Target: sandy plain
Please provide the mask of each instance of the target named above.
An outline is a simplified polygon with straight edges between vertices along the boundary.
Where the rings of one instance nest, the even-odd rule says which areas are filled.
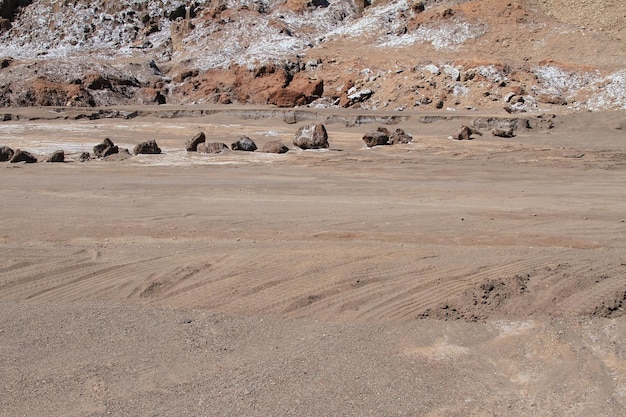
[[[340,111],[334,124],[325,110],[311,111],[299,123],[287,123],[272,109],[242,109],[237,113],[214,107],[203,116],[167,118],[148,110],[134,119],[73,120],[73,110],[12,109],[22,119],[0,122],[0,143],[42,155],[64,148],[68,163],[1,164],[0,283],[0,411],[1,415],[292,416],[614,416],[626,414],[626,191],[626,118],[625,112],[528,115],[532,129],[519,129],[515,138],[498,138],[486,133],[469,142],[446,139],[460,125],[480,117],[511,117],[471,113],[403,113],[388,129],[402,128],[413,136],[413,144],[365,148],[360,137],[390,115]],[[285,155],[233,152],[221,156],[186,153],[183,142],[200,130],[212,141],[232,142],[247,134],[261,147],[266,140],[280,139],[292,149]],[[79,152],[89,151],[106,136],[124,148],[154,137],[165,153],[155,156],[140,155],[124,161],[77,161]],[[317,118],[326,121],[331,149],[318,151],[297,151],[291,143],[296,128]]]

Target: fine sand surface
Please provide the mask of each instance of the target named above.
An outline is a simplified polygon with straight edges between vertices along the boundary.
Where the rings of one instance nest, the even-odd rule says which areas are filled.
[[[400,127],[414,136],[413,144],[365,149],[361,136],[383,124],[326,123],[331,149],[318,151],[297,151],[291,143],[296,128],[311,121],[288,124],[279,117],[250,118],[219,110],[201,117],[164,118],[149,114],[132,119],[68,120],[30,117],[53,113],[43,109],[20,109],[21,120],[0,122],[0,144],[31,151],[42,159],[56,149],[65,149],[68,163],[0,164],[0,379],[0,416],[95,416],[108,415],[183,416],[626,416],[626,114],[622,112],[531,116],[533,129],[519,129],[515,138],[496,138],[486,129],[471,142],[446,139],[461,124],[483,115],[442,113],[427,120],[418,114],[403,114],[398,124],[384,125],[391,130]],[[212,141],[231,143],[246,134],[261,147],[267,140],[283,140],[292,150],[284,155],[232,152],[220,156],[185,152],[183,143],[200,130]],[[163,155],[142,155],[122,161],[77,162],[79,155],[107,137],[126,148],[153,137],[164,151]]]

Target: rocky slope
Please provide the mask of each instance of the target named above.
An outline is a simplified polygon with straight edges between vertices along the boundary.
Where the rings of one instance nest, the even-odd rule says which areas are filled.
[[[227,103],[271,104],[282,107],[303,106],[329,107],[334,106],[397,110],[436,109],[462,110],[478,108],[522,112],[541,111],[565,107],[575,110],[626,109],[626,51],[622,23],[626,17],[626,4],[618,0],[511,0],[382,0],[371,3],[367,0],[199,0],[195,2],[160,0],[87,1],[83,0],[0,0],[0,106],[103,106],[115,104],[160,104]]]

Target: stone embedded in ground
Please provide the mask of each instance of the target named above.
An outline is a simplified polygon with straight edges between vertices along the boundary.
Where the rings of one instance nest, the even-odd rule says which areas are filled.
[[[199,132],[186,142],[185,147],[188,152],[194,152],[198,150],[198,145],[205,142],[206,140],[206,136],[204,132]]]
[[[273,140],[273,141],[266,142],[263,147],[262,151],[268,153],[273,153],[280,154],[285,153],[289,151],[289,148],[283,143],[282,142],[277,140]]]
[[[102,158],[119,152],[119,148],[115,145],[113,143],[109,138],[105,138],[102,143],[94,146],[93,151],[96,157]]]
[[[134,147],[133,151],[134,155],[143,154],[160,154],[161,150],[154,139],[152,139],[147,141],[139,143]]]
[[[107,161],[122,161],[131,158],[132,156],[128,149],[124,148],[124,149],[119,150],[119,152],[108,155],[106,157],[102,158]]]
[[[382,145],[389,145],[389,135],[383,131],[378,130],[376,131],[369,132],[363,135],[362,139],[368,147],[372,147]]]
[[[314,149],[327,148],[329,147],[328,136],[325,126],[322,124],[311,124],[299,128],[295,134],[293,142],[294,145],[302,149]]]
[[[475,129],[465,125],[461,125],[460,128],[449,138],[456,140],[472,140],[471,136],[472,134],[476,134],[482,136],[482,133],[477,129]]]
[[[200,143],[197,148],[197,152],[213,154],[217,154],[222,153],[229,150],[228,146],[224,143],[220,142],[214,142],[208,143]]]
[[[0,146],[0,162],[5,162],[11,160],[14,154],[14,152],[10,147],[6,146]]]
[[[29,152],[27,151],[23,151],[19,149],[17,149],[14,154],[10,161],[12,163],[17,163],[21,162],[28,163],[35,163],[37,162],[37,158]]]
[[[64,162],[65,159],[65,155],[63,150],[58,150],[54,152],[53,153],[50,157],[47,158],[46,162]]]
[[[412,136],[404,131],[403,129],[399,128],[397,128],[389,137],[389,144],[393,145],[398,144],[407,144],[411,142],[412,140]]]
[[[91,158],[90,154],[87,152],[82,152],[79,158],[80,163],[81,162],[85,162],[90,160]]]
[[[505,129],[507,130],[501,129],[493,129],[491,133],[494,136],[507,138],[511,138],[515,136],[514,133],[512,129]]]
[[[255,142],[248,137],[246,136],[242,136],[241,139],[231,144],[231,149],[233,150],[253,152],[257,149]]]

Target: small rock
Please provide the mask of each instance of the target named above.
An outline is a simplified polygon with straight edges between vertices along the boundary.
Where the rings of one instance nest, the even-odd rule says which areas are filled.
[[[11,160],[14,154],[14,152],[10,147],[6,146],[0,146],[0,162],[5,162]]]
[[[481,136],[482,136],[482,133],[478,130],[465,125],[461,125],[460,128],[449,138],[456,140],[472,140],[471,135],[473,134],[477,134]]]
[[[102,158],[120,152],[117,146],[113,144],[113,143],[109,138],[105,138],[101,144],[94,146],[93,151],[96,157]]]
[[[412,141],[412,137],[411,135],[406,133],[403,129],[399,128],[397,128],[389,137],[389,144],[393,145],[396,144],[407,144],[411,142]]]
[[[198,146],[200,143],[204,143],[206,141],[206,137],[204,132],[200,132],[187,141],[185,146],[187,151],[190,152],[194,152],[198,150]]]
[[[228,146],[224,143],[220,142],[216,142],[208,143],[200,143],[197,148],[197,151],[202,153],[217,154],[222,153],[229,150]]]
[[[289,151],[289,149],[285,144],[280,141],[276,140],[272,141],[270,141],[265,143],[262,150],[267,153],[273,153],[280,154],[285,153]]]
[[[257,149],[255,142],[248,137],[246,136],[242,136],[239,140],[231,144],[231,149],[233,150],[253,152]]]
[[[28,163],[35,163],[37,162],[37,158],[29,152],[20,150],[21,149],[16,149],[14,154],[10,161],[12,163],[17,163],[21,162]]]
[[[48,162],[64,162],[65,155],[63,150],[57,150],[45,161]]]
[[[81,162],[85,162],[90,160],[91,158],[90,154],[87,152],[82,152],[79,158],[80,163]]]
[[[507,138],[511,138],[515,136],[513,130],[514,129],[493,129],[491,133],[494,136]]]
[[[143,154],[160,154],[161,150],[154,139],[140,143],[135,146],[133,150],[134,155]]]
[[[380,130],[366,133],[362,138],[362,139],[368,147],[372,147],[381,145],[385,145],[389,144],[389,134],[385,132]]]

